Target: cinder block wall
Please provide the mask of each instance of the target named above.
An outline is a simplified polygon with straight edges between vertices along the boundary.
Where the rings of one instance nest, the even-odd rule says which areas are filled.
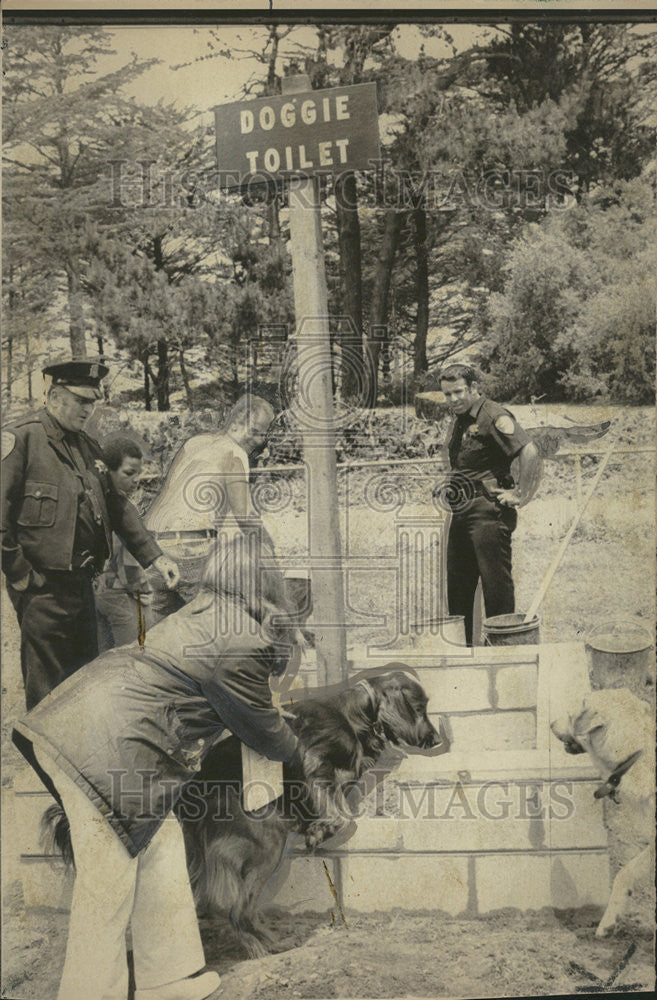
[[[589,688],[584,644],[568,643],[436,653],[352,651],[352,671],[403,661],[414,667],[428,694],[430,714],[447,716],[454,740],[450,753],[437,757],[409,754],[388,779],[377,815],[359,816],[352,837],[334,842],[314,856],[305,855],[300,837],[269,885],[266,903],[323,912],[340,905],[364,912],[390,908],[427,909],[474,916],[510,906],[527,911],[550,905],[558,909],[605,903],[609,893],[609,857],[601,804],[592,797],[599,780],[585,757],[569,757],[549,731],[549,722]],[[45,855],[39,841],[40,819],[50,800],[34,774],[24,770],[14,788],[15,823],[21,834],[19,865],[26,905],[69,907],[72,875],[65,875],[62,863]],[[303,687],[311,671],[297,683]]]

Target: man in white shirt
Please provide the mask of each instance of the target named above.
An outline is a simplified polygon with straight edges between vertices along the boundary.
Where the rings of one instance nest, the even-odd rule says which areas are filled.
[[[182,575],[176,590],[165,590],[153,574],[148,574],[153,593],[149,619],[152,624],[184,605],[195,595],[204,563],[215,538],[220,535],[229,539],[237,533],[260,532],[263,539],[274,548],[272,541],[252,503],[249,486],[249,455],[258,452],[264,446],[268,429],[274,417],[273,407],[265,399],[245,395],[234,404],[221,431],[198,434],[186,441],[175,455],[163,485],[144,520],[165,554],[175,554]]]

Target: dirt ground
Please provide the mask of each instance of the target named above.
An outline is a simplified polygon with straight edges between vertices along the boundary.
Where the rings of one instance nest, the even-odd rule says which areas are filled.
[[[610,939],[596,940],[592,934],[600,911],[582,910],[575,913],[544,911],[524,915],[508,911],[475,920],[462,920],[434,911],[396,911],[366,915],[345,914],[346,926],[335,912],[324,914],[279,912],[267,915],[266,924],[284,951],[259,960],[248,960],[222,921],[202,928],[208,966],[218,971],[223,978],[218,1000],[319,1000],[323,998],[401,998],[533,996],[599,992],[601,985],[618,992],[649,991],[655,982],[650,935],[636,926],[625,925]],[[5,947],[2,997],[14,1000],[52,1000],[61,968],[67,914],[34,910],[27,916],[13,913]]]
[[[558,914],[547,910],[526,914],[508,911],[468,921],[431,911],[428,899],[426,912],[395,911],[365,915],[330,913],[277,912],[266,919],[284,951],[261,960],[248,961],[226,926],[220,922],[202,927],[208,963],[222,974],[224,1000],[263,1000],[336,998],[529,996],[600,992],[602,988],[623,992],[651,989],[654,982],[652,936],[637,923],[625,923],[613,937],[598,941],[592,936],[601,912],[592,910]],[[581,639],[604,620],[632,617],[651,629],[654,618],[654,456],[644,455],[616,459],[610,466],[568,550],[543,607],[541,636],[544,641]],[[53,1000],[63,960],[67,915],[56,911],[25,910],[15,871],[5,856],[3,871],[3,964],[1,997],[11,1000]],[[521,610],[529,603],[577,506],[572,467],[549,462],[538,496],[522,514],[514,542],[517,605]],[[18,663],[18,634],[12,610],[3,600],[3,799],[9,791],[21,761],[8,740],[12,725],[23,706]],[[352,511],[354,539],[384,550],[391,517],[359,506]],[[628,412],[621,429],[620,444],[649,447],[654,444],[654,422],[649,410]],[[291,510],[271,525],[280,552],[295,552],[304,514]],[[366,607],[380,608],[387,600],[380,581],[369,576],[354,584],[354,599]],[[584,464],[584,492],[596,467]],[[588,423],[602,418],[591,411]]]

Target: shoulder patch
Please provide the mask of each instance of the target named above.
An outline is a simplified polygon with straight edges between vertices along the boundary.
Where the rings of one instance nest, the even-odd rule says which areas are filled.
[[[506,414],[502,414],[495,419],[494,424],[495,428],[501,433],[508,436],[514,433],[515,427],[514,421],[510,415]]]
[[[16,442],[16,437],[11,431],[2,431],[1,438],[1,456],[3,460],[9,456],[13,450]]]

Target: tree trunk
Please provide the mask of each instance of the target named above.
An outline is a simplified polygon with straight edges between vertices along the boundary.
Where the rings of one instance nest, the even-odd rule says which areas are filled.
[[[28,400],[31,404],[33,400],[32,371],[32,360],[30,352],[30,346],[29,337],[26,332],[25,339],[25,354],[27,373]]]
[[[98,334],[96,338],[97,342],[97,346],[100,360],[104,360],[104,344],[103,337]]]
[[[269,192],[267,206],[267,212],[269,243],[272,245],[281,241],[281,233],[278,198],[275,187]]]
[[[239,388],[239,373],[237,347],[231,352],[231,362],[232,388],[236,400]]]
[[[342,356],[341,360],[342,394],[344,399],[353,398],[364,384],[363,340],[362,333],[362,285],[360,231],[355,173],[349,172],[338,177],[335,189],[340,260],[343,279],[343,313],[348,317],[341,338]]]
[[[156,387],[157,393],[157,401],[158,411],[166,411],[170,410],[169,386],[170,372],[168,342],[163,339],[157,340],[158,372],[157,383]]]
[[[429,317],[428,253],[427,244],[427,228],[426,211],[424,207],[420,205],[413,210],[415,254],[416,258],[416,290],[417,306],[416,333],[414,345],[414,375],[417,376],[427,371],[428,366],[426,348]]]
[[[368,344],[368,351],[370,359],[370,376],[373,383],[369,406],[376,406],[379,358],[382,344],[387,338],[388,299],[393,265],[404,222],[404,214],[391,209],[386,212],[384,223],[384,230],[374,275],[371,307],[370,338]]]
[[[6,367],[7,380],[6,384],[8,401],[11,402],[12,398],[13,366],[13,338],[10,334],[7,339],[7,369]]]
[[[142,360],[144,372],[144,386],[145,410],[149,412],[152,410],[152,400],[150,386],[150,381],[147,357],[146,355]]]
[[[67,266],[67,279],[69,314],[70,324],[69,332],[71,351],[73,358],[86,358],[86,350],[84,320],[82,302],[82,295],[78,271],[72,266]]]
[[[194,411],[193,397],[188,373],[185,362],[183,348],[179,349],[179,360],[181,375],[185,391],[187,406],[190,411]]]
[[[7,398],[10,403],[12,399],[13,367],[13,335],[10,333],[7,338]],[[14,268],[12,263],[9,267],[9,286],[8,303],[10,315],[14,308],[16,293],[14,285]]]

